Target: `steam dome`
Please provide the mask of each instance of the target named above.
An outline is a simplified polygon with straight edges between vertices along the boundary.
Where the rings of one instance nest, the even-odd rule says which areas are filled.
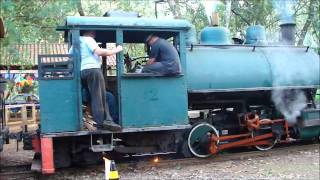
[[[266,36],[265,29],[264,27],[260,25],[255,25],[257,26],[249,26],[246,31],[246,40],[245,44],[265,44],[266,42]]]
[[[221,27],[206,27],[201,31],[200,36],[200,42],[201,44],[212,45],[225,45],[230,44],[229,35],[229,31],[227,28]]]

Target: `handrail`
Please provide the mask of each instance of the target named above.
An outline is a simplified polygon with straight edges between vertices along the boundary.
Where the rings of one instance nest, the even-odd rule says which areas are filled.
[[[245,45],[233,44],[217,45],[200,44],[192,44],[189,46],[186,47],[191,49],[188,50],[193,51],[194,46],[195,47],[210,47],[214,48],[229,47],[252,47],[254,52],[256,47],[263,48],[273,47],[286,48],[306,48],[306,52],[308,52],[309,46],[300,46],[284,45]]]

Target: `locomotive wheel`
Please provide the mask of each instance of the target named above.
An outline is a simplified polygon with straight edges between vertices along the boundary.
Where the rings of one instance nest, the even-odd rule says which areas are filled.
[[[261,151],[266,151],[271,149],[275,146],[276,142],[276,140],[274,139],[269,139],[270,143],[270,145],[256,145],[255,148]]]
[[[210,134],[214,134],[218,137],[219,135],[217,130],[211,124],[205,123],[201,123],[196,125],[191,129],[191,130],[188,137],[188,145],[189,149],[194,156],[202,158],[208,157],[212,154],[209,151],[210,144],[210,140],[209,136]]]
[[[256,145],[255,148],[261,151],[266,151],[272,149],[275,145],[277,141],[277,139],[271,138],[267,140],[271,143],[267,145]],[[269,126],[265,126],[267,127],[260,127],[260,129],[256,132],[256,136],[257,134],[260,135],[265,133],[269,133],[272,132],[271,127]],[[253,132],[252,133],[252,137],[254,137],[255,136]],[[260,130],[260,134],[259,132]]]

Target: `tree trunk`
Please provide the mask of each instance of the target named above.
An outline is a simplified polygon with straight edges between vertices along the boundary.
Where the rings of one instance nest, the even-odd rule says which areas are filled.
[[[308,31],[310,27],[312,20],[315,16],[315,8],[314,3],[315,5],[315,0],[310,0],[308,10],[308,16],[306,22],[303,27],[300,33],[300,36],[298,41],[298,45],[303,45],[303,42]]]
[[[170,10],[172,13],[175,19],[181,19],[182,16],[181,13],[179,5],[179,0],[170,0],[166,1],[168,2]]]
[[[227,27],[229,27],[231,12],[231,2],[232,4],[231,0],[226,0],[226,5],[225,20],[225,27],[229,28]]]
[[[83,10],[81,0],[78,0],[77,5],[78,12],[80,16],[85,16],[85,14]]]

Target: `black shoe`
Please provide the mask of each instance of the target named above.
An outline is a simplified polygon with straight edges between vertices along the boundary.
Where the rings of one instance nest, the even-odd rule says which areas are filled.
[[[121,131],[121,129],[122,129],[120,125],[117,124],[112,121],[103,121],[103,125],[102,123],[103,128],[106,128],[107,130],[114,131]]]
[[[109,130],[107,128],[102,125],[95,125],[96,130]]]

